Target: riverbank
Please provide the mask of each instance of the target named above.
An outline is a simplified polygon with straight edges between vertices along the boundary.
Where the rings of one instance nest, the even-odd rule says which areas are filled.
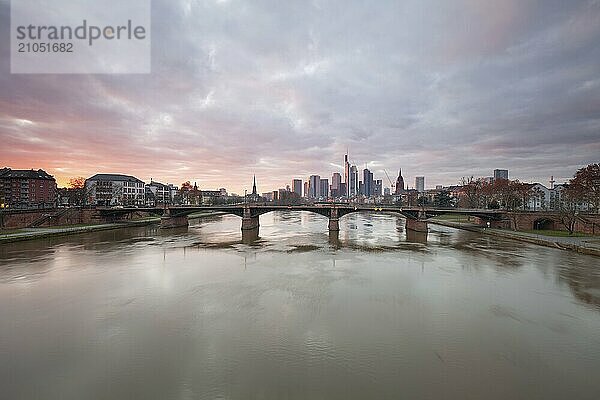
[[[134,226],[142,226],[160,223],[160,218],[147,218],[149,219],[138,220],[116,223],[96,224],[92,224],[72,226],[57,227],[39,228],[29,228],[19,229],[13,232],[7,231],[0,234],[0,244],[14,242],[50,237],[66,236],[71,235],[98,231],[109,230],[124,228],[128,228]]]
[[[151,217],[142,219],[126,221],[115,223],[91,224],[87,224],[68,226],[33,228],[24,228],[0,232],[0,244],[5,243],[16,242],[51,237],[55,237],[72,235],[91,232],[126,228],[156,224],[160,223],[160,217]],[[223,214],[219,212],[211,212],[207,213],[198,213],[192,214],[187,218],[194,219],[215,216]]]
[[[429,221],[430,223],[484,234],[494,236],[555,248],[573,251],[583,254],[598,256],[600,257],[600,238],[591,236],[578,236],[574,237],[556,236],[547,236],[540,234],[525,232],[510,231],[498,229],[485,228],[471,223],[434,219]]]

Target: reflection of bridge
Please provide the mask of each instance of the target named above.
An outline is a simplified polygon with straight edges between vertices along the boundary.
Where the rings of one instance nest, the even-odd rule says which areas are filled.
[[[502,219],[504,212],[496,210],[426,208],[409,207],[377,206],[338,204],[306,205],[271,205],[241,204],[239,205],[215,206],[180,206],[165,208],[156,207],[148,208],[98,208],[99,213],[106,217],[118,217],[135,212],[146,212],[161,215],[161,227],[170,228],[188,225],[188,215],[199,212],[206,211],[219,212],[236,215],[242,218],[241,230],[257,229],[259,225],[259,216],[272,211],[307,211],[322,215],[329,219],[329,231],[339,231],[339,219],[345,215],[356,212],[387,213],[395,213],[403,215],[406,219],[406,229],[423,232],[427,232],[427,219],[444,214],[453,214],[474,216],[486,221],[497,221]]]

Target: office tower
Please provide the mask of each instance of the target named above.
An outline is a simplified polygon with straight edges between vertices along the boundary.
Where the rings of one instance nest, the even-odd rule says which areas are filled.
[[[401,173],[401,168],[399,171],[399,174],[396,182],[395,195],[399,195],[403,193],[404,193],[405,189],[404,184],[404,180]]]
[[[320,179],[320,186],[319,197],[321,197],[327,199],[329,196],[329,180],[327,179]]]
[[[350,196],[350,167],[351,169],[348,158],[348,153],[346,153],[344,159],[344,172],[345,178],[344,182],[346,186],[345,196],[349,198]]]
[[[302,180],[300,179],[293,179],[292,182],[292,191],[302,197]]]
[[[374,181],[373,192],[372,196],[381,196],[382,194],[382,180],[376,180]]]
[[[303,185],[304,185],[304,198],[309,198],[309,182],[307,181],[305,181]]]
[[[387,188],[384,188],[384,196],[388,196],[391,195],[391,189],[389,187],[385,187]]]
[[[341,183],[340,186],[339,193],[339,197],[343,197],[346,196],[347,190],[346,183]]]
[[[417,192],[422,193],[425,191],[425,177],[421,177],[416,177],[415,180],[415,187],[417,191]]]
[[[504,179],[508,180],[509,178],[509,171],[506,169],[495,169],[494,172],[494,178],[495,180],[500,179]]]
[[[364,185],[362,181],[359,181],[358,192],[359,195],[365,195],[364,189]]]
[[[356,166],[352,165],[349,170],[349,175],[348,180],[349,178],[348,186],[349,184],[348,192],[348,196],[349,198],[354,197],[359,194],[359,189],[358,170]]]
[[[341,197],[345,194],[344,193],[340,191],[341,187],[341,174],[336,172],[337,173],[333,173],[332,177],[332,181],[330,191],[330,196],[334,198]]]
[[[366,197],[370,197],[374,195],[374,187],[373,173],[369,170],[366,167],[363,171],[363,193]]]
[[[319,175],[311,175],[309,178],[309,198],[316,198],[320,197],[320,182],[321,180]]]

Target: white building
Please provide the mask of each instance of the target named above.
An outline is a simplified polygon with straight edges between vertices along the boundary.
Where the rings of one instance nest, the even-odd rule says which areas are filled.
[[[143,206],[145,203],[145,183],[139,179],[129,175],[113,174],[96,174],[86,180],[85,184],[86,194],[86,204],[90,205],[111,206]]]
[[[539,183],[536,183],[531,186],[530,191],[530,197],[528,203],[528,209],[535,211],[544,210],[549,210],[550,194],[550,189]]]
[[[151,205],[165,205],[172,204],[173,198],[171,194],[171,188],[167,185],[151,180],[151,182],[145,186],[152,195],[153,198],[151,199],[154,204]]]
[[[425,177],[421,176],[415,178],[415,186],[416,190],[420,193],[423,193],[425,190]]]
[[[566,187],[566,184],[556,184],[553,188],[549,188],[539,183],[534,183],[530,189],[530,197],[527,205],[529,210],[536,211],[556,211],[560,210],[561,206],[564,202],[563,191]],[[581,211],[588,211],[588,205],[584,203],[578,203],[575,208]]]

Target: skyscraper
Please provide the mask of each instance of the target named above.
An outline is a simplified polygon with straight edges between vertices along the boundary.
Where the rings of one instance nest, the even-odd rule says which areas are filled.
[[[349,187],[348,192],[348,196],[349,198],[354,197],[359,194],[359,187],[358,170],[356,166],[352,165],[349,170],[349,178],[348,176],[349,181],[348,183]]]
[[[425,177],[421,177],[416,177],[415,180],[415,187],[417,191],[417,192],[422,193],[425,191]]]
[[[373,173],[369,170],[366,167],[363,171],[363,193],[366,197],[370,197],[374,195],[374,188]]]
[[[340,184],[339,195],[338,197],[342,197],[346,196],[347,192],[347,190],[346,183],[341,182],[343,183]]]
[[[508,180],[509,178],[509,171],[506,169],[494,169],[494,178],[495,180],[499,179],[503,179]]]
[[[382,180],[376,180],[374,181],[373,192],[372,196],[381,196],[382,194]]]
[[[349,198],[350,196],[350,166],[348,158],[348,153],[346,153],[344,159],[344,182],[346,186],[345,196]]]
[[[321,180],[319,175],[311,175],[309,178],[309,194],[308,198],[316,198],[320,197],[320,182]]]
[[[329,180],[327,179],[320,179],[320,187],[319,196],[317,197],[321,197],[327,199],[329,196]]]
[[[341,178],[341,174],[336,172],[337,173],[333,173],[330,193],[331,197],[337,198],[342,196],[346,194],[339,189],[341,189],[341,185],[342,183]]]
[[[404,180],[402,176],[401,169],[399,170],[399,174],[396,182],[395,195],[399,195],[403,193],[404,193],[405,189],[404,184]]]
[[[293,179],[292,182],[292,191],[302,197],[302,180],[300,179]]]

